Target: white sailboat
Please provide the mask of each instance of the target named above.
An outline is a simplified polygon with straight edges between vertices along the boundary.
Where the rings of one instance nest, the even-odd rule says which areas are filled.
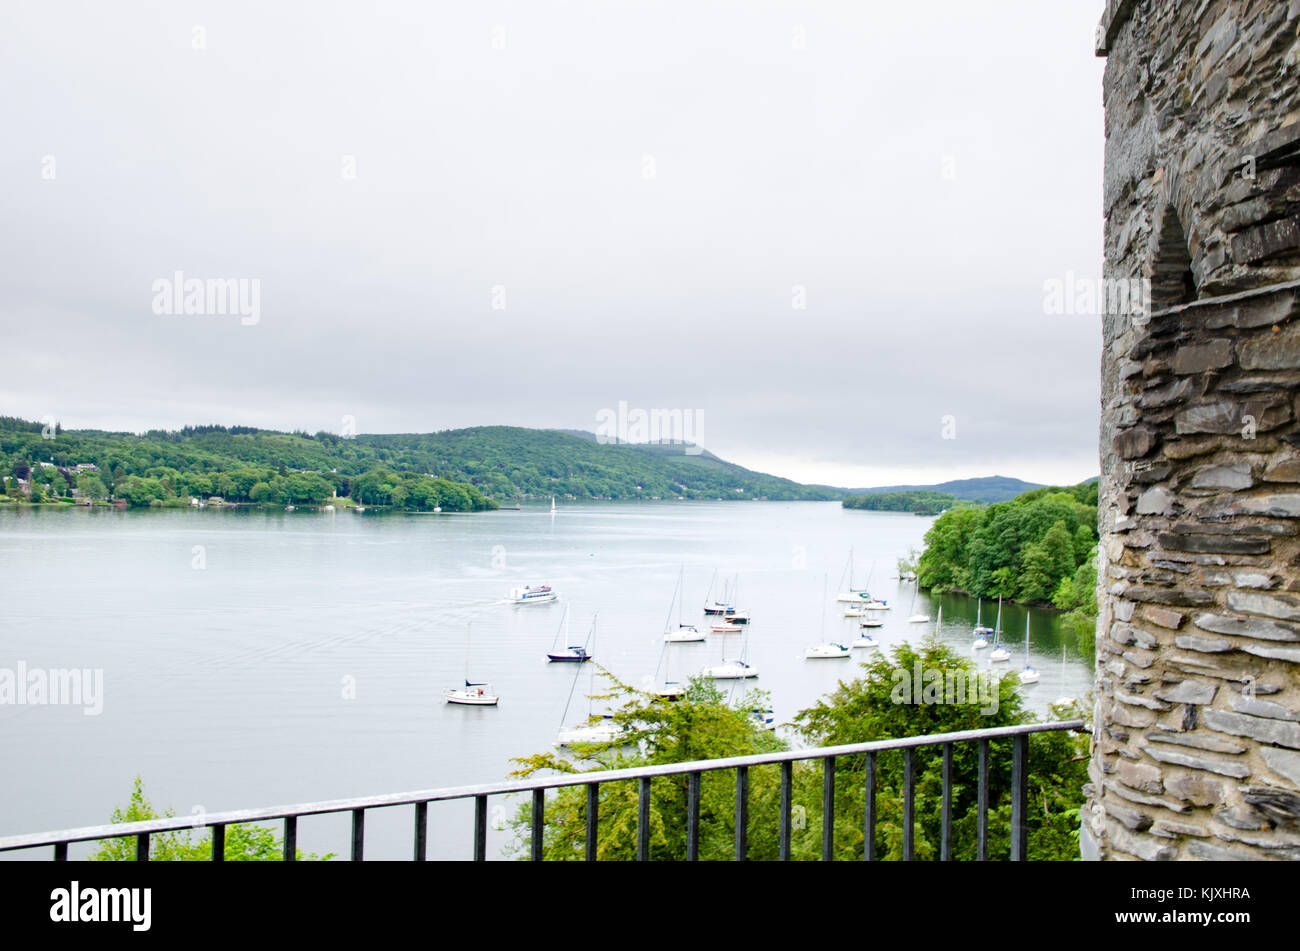
[[[747,663],[743,659],[747,651],[748,629],[746,629],[743,636],[740,657],[731,661],[726,661],[726,639],[721,639],[721,664],[713,666],[706,667],[701,671],[702,675],[717,680],[734,680],[755,678],[759,676],[758,670]]]
[[[931,620],[929,615],[915,613],[915,605],[917,596],[919,592],[919,585],[914,591],[911,607],[908,609],[911,613],[907,620],[907,623],[927,623]]]
[[[483,682],[474,682],[469,679],[469,654],[470,632],[467,624],[466,663],[466,669],[463,688],[452,688],[444,691],[444,696],[447,702],[464,705],[485,706],[494,706],[498,705],[499,697],[493,691],[490,684]]]
[[[552,495],[550,503],[550,514],[555,516],[557,509],[556,511],[555,497]]]
[[[864,618],[859,623],[860,628],[871,629],[880,628],[884,626],[884,622],[874,618]]]
[[[661,648],[659,663],[656,669],[654,685],[650,691],[657,696],[665,699],[676,700],[685,694],[687,687],[685,683],[680,682],[669,679],[669,644],[665,642]],[[663,679],[659,679],[661,670],[663,674]]]
[[[842,644],[830,642],[806,648],[804,653],[805,659],[823,659],[846,658],[851,656],[851,647]]]
[[[591,708],[594,692],[594,681],[595,671],[593,666],[590,674],[588,698],[588,716],[585,723],[566,729],[562,727],[557,735],[556,746],[563,748],[581,744],[614,742],[622,735],[624,729],[614,722],[610,714],[595,715]],[[561,720],[562,724],[567,721],[569,708],[581,670],[575,672],[568,700]],[[593,623],[589,638],[594,653],[595,627],[595,617]]]
[[[1062,661],[1061,688],[1063,692],[1067,681],[1066,652],[1066,646],[1063,639],[1062,648]],[[1054,700],[1054,706],[1072,707],[1075,702],[1075,698],[1063,695]]]
[[[825,641],[819,644],[806,648],[804,654],[805,659],[823,659],[846,658],[851,656],[851,648],[846,645],[834,642]],[[821,635],[825,637],[826,603],[825,599],[826,589],[826,579],[824,579],[822,600]]]
[[[1029,649],[1030,647],[1030,615],[1027,610],[1026,619],[1025,652],[1025,665],[1019,675],[1020,682],[1024,685],[1029,685],[1038,683],[1040,679],[1040,674],[1038,670],[1029,663],[1030,659]]]
[[[977,604],[977,622],[973,631],[974,639],[972,650],[979,650],[989,648],[989,643],[987,635],[994,633],[993,630],[982,625],[982,598],[980,598]]]
[[[678,585],[674,593],[665,627],[664,640],[668,642],[700,642],[706,640],[706,634],[698,629],[697,625],[684,623],[682,619],[682,611],[684,599],[684,563],[681,568]],[[676,626],[672,625],[671,619],[674,604],[678,610],[678,618]]]
[[[851,603],[865,610],[878,611],[891,609],[886,602],[874,598],[870,595],[869,587],[857,588],[853,586],[853,561],[854,555],[851,547],[846,571],[848,582],[848,587],[837,594],[836,601],[842,603]],[[871,572],[869,572],[867,583],[870,584]]]
[[[994,646],[990,653],[989,660],[994,663],[1007,662],[1011,659],[1011,654],[1009,650],[1000,640],[1002,605],[1002,598],[1000,595],[999,600],[999,606],[996,624]]]

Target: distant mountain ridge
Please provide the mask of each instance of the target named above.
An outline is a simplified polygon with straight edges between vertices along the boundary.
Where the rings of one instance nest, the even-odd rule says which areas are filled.
[[[1006,501],[1028,491],[1045,487],[1041,484],[1033,483],[1010,477],[993,476],[956,480],[930,485],[902,485],[868,488],[855,488],[842,490],[848,495],[875,495],[908,492],[926,492],[945,493],[962,500],[987,503]]]

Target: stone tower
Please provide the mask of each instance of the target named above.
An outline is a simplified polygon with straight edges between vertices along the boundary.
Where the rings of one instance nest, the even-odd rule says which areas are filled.
[[[1300,302],[1300,0],[1109,0],[1097,36],[1097,54],[1105,57],[1105,277],[1110,280],[1150,279],[1150,306],[1144,311],[1106,314],[1102,373],[1100,609],[1093,750],[1081,844],[1086,859],[1300,859]]]

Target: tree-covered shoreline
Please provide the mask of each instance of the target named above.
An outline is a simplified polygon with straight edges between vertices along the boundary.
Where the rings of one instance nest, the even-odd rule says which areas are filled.
[[[802,484],[753,471],[681,445],[608,444],[579,434],[511,427],[486,427],[421,434],[343,436],[331,433],[287,433],[236,426],[195,426],[173,431],[154,430],[141,434],[65,429],[10,417],[0,417],[0,455],[6,478],[28,480],[16,472],[50,461],[59,473],[60,497],[66,497],[82,474],[76,467],[90,465],[109,493],[133,506],[215,496],[231,502],[308,505],[330,501],[334,493],[362,504],[415,510],[478,511],[522,499],[714,499],[833,500],[842,497],[837,489]]]
[[[977,506],[982,503],[960,499],[951,493],[922,490],[911,490],[901,492],[854,495],[846,497],[842,503],[843,508],[858,510],[906,512],[924,516],[939,515],[948,510]]]
[[[1026,604],[1049,606],[1067,612],[1066,626],[1089,643],[1096,616],[1096,552],[1099,539],[1097,517],[1097,484],[1095,480],[1071,487],[1044,487],[986,507],[957,509],[940,516],[924,537],[926,547],[916,564],[918,586],[939,593],[961,593],[972,597],[1001,598]]]

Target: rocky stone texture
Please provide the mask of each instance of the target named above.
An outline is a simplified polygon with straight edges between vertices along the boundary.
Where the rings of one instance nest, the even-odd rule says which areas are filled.
[[[1104,318],[1100,510],[1102,546],[1093,755],[1085,816],[1091,849],[1106,859],[1300,860],[1300,0],[1109,0],[1096,42],[1106,58],[1105,277],[1151,279],[1154,312]]]

